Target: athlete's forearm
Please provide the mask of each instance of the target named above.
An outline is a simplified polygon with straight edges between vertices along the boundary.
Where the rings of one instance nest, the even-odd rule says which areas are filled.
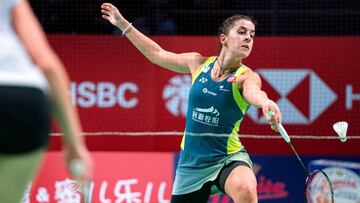
[[[50,66],[43,68],[44,72],[49,84],[51,96],[51,101],[53,109],[54,114],[64,135],[64,145],[68,150],[72,150],[78,147],[83,147],[84,143],[83,138],[81,135],[82,131],[80,122],[78,114],[75,108],[71,103],[70,95],[68,94],[70,85],[70,81],[60,60],[54,55],[52,60],[46,65]]]
[[[269,99],[266,93],[262,90],[261,89],[262,84],[259,75],[254,72],[250,71],[247,71],[245,76],[246,78],[242,84],[242,88],[243,92],[242,93],[246,101],[251,104],[257,107],[262,107],[264,103],[268,101]]]
[[[257,107],[262,109],[263,114],[271,124],[272,125],[276,126],[274,122],[281,122],[281,115],[280,110],[276,103],[272,100],[268,98],[266,92],[261,90],[261,83],[256,82],[256,83],[251,82],[247,84],[246,84],[243,90],[243,95],[245,100],[249,102],[251,104]],[[275,115],[271,117],[269,114],[270,111],[274,111]]]
[[[143,34],[128,22],[128,21],[124,20],[123,22],[116,26],[121,30],[123,30],[127,28],[126,32],[124,34],[131,42],[145,57],[149,59],[152,63],[159,64],[161,52],[165,51],[155,42],[148,37]]]
[[[257,108],[261,108],[265,102],[267,102],[269,99],[266,93],[266,92],[263,91],[257,88],[248,88],[243,90],[243,95],[247,102],[248,102],[252,105],[256,106]]]
[[[201,56],[197,53],[187,53],[179,54],[167,51],[163,49],[155,42],[148,37],[143,34],[139,31],[121,15],[120,11],[116,7],[110,3],[104,3],[101,7],[103,15],[102,17],[107,20],[121,30],[124,36],[125,35],[138,50],[147,58],[153,63],[170,70],[177,72],[187,73],[192,71],[198,63],[202,60]]]

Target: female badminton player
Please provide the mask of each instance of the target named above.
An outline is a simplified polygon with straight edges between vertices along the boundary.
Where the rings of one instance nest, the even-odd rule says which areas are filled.
[[[238,135],[240,124],[249,106],[253,105],[262,109],[263,114],[276,131],[276,125],[281,119],[281,113],[276,103],[268,98],[267,94],[261,89],[261,78],[247,66],[243,64],[243,60],[250,54],[253,46],[255,34],[255,21],[248,16],[238,15],[230,17],[223,22],[219,29],[219,40],[222,46],[220,53],[216,56],[206,57],[196,52],[176,54],[165,50],[156,43],[141,33],[130,23],[124,18],[116,7],[108,2],[101,5],[102,17],[120,29],[138,50],[153,63],[170,70],[183,73],[190,73],[192,77],[192,85],[189,95],[188,110],[186,118],[186,128],[181,145],[180,155],[173,188],[171,202],[176,203],[192,202],[201,203],[207,203],[210,193],[222,192],[227,194],[237,203],[258,203],[256,187],[257,183],[252,168],[252,163],[244,146],[240,141]],[[273,110],[275,114],[272,118],[268,115],[269,110]],[[228,136],[212,136],[219,134]],[[208,134],[210,136],[196,136]]]

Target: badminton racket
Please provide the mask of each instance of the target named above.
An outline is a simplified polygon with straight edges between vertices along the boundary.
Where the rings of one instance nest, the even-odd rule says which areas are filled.
[[[304,191],[304,198],[306,203],[334,203],[334,198],[333,187],[331,182],[328,176],[324,171],[320,169],[309,172],[305,166],[304,162],[302,160],[295,149],[285,129],[281,123],[277,123],[277,128],[280,134],[284,140],[288,143],[298,160],[304,170],[307,177],[305,182]],[[273,117],[274,112],[269,110],[269,116]]]

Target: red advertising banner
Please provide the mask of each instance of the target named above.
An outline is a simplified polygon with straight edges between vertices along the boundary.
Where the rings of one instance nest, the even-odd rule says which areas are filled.
[[[92,203],[170,203],[174,172],[174,167],[178,158],[175,153],[163,152],[91,152],[94,162],[94,178],[88,185],[87,190],[79,189],[78,182],[70,178],[65,169],[62,152],[47,152],[45,156],[36,178],[30,182],[21,202],[26,203],[82,203],[85,196]],[[256,155],[251,158],[254,163],[253,167],[257,180],[257,189],[259,202],[273,203],[303,202],[303,185],[306,177],[303,170],[295,156],[273,155]],[[354,202],[360,188],[359,163],[357,157],[334,157],[328,156],[324,159],[317,156],[308,156],[303,158],[309,170],[322,169],[326,171],[335,171],[328,173],[330,179],[334,180],[335,202]],[[233,202],[229,197],[223,194],[210,195],[208,203]],[[284,164],[286,164],[286,170],[284,170]]]
[[[84,130],[88,135],[88,143],[91,149],[96,150],[177,151],[181,140],[181,133],[184,129],[188,93],[191,83],[191,76],[169,71],[155,65],[148,61],[127,39],[116,36],[49,36],[51,43],[64,62],[72,78],[71,91],[72,102],[79,108]],[[360,37],[256,37],[252,54],[244,63],[262,76],[263,88],[279,105],[283,114],[283,123],[291,137],[312,137],[311,146],[306,138],[293,141],[302,148],[304,153],[321,153],[356,155],[360,155],[359,139],[351,139],[351,136],[358,136],[360,131],[359,117],[360,111],[360,72],[358,68],[360,52],[356,51],[360,45]],[[178,53],[196,51],[206,56],[217,55],[217,37],[189,37],[175,36],[173,37],[153,37],[155,41],[166,50]],[[242,124],[240,135],[278,135],[271,130],[257,109],[251,108]],[[252,139],[244,138],[244,143],[250,151],[261,153],[265,152],[274,153],[288,152],[287,146],[279,139],[272,140],[270,145],[268,139]],[[343,120],[349,123],[347,143],[343,143],[333,138],[337,136],[332,128],[332,124]],[[54,137],[50,149],[59,149],[58,137]],[[323,151],[324,147],[330,150]]]
[[[173,177],[173,160],[174,162],[173,153],[129,153],[114,152],[110,153],[106,152],[92,152],[92,156],[96,164],[94,176],[94,180],[90,183],[87,197],[90,202],[141,202],[146,203],[157,202],[168,203],[171,196]],[[43,164],[35,181],[29,184],[28,191],[24,197],[23,202],[80,202],[81,194],[79,189],[75,187],[77,182],[69,178],[63,163],[63,158],[60,152],[51,152],[46,154]]]

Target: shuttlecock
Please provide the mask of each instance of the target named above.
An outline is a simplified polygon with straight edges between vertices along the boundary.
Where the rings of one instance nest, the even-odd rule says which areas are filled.
[[[341,141],[344,142],[347,140],[346,135],[348,127],[348,123],[344,121],[340,121],[336,123],[333,126],[333,128],[340,138]]]

